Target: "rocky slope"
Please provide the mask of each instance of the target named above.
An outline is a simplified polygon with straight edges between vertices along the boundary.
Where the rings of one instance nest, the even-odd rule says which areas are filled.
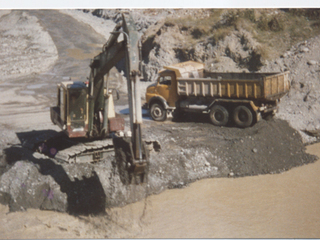
[[[281,57],[267,63],[262,67],[261,71],[269,72],[272,71],[290,71],[291,85],[291,91],[281,100],[279,112],[277,117],[288,121],[293,128],[297,129],[303,138],[304,142],[309,143],[317,140],[317,134],[320,129],[320,117],[319,113],[320,109],[320,94],[318,90],[320,88],[319,77],[320,47],[320,36],[308,40],[291,47],[289,51],[285,52]]]

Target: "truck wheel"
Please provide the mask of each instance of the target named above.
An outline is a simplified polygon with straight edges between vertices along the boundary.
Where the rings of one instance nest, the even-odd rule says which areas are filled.
[[[253,122],[253,115],[251,111],[248,107],[242,105],[237,107],[236,107],[233,112],[233,118],[234,122],[237,126],[242,128],[249,127]]]
[[[159,103],[156,103],[152,104],[152,105],[150,109],[150,113],[153,120],[158,121],[165,121],[167,117],[167,112],[162,105],[158,104]]]
[[[223,106],[219,105],[215,105],[211,108],[210,113],[210,119],[213,124],[217,126],[225,126],[228,122],[229,118],[229,114],[228,112]]]

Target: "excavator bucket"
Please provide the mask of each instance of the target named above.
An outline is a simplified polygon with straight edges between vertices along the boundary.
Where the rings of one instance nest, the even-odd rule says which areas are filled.
[[[143,143],[142,146],[142,155],[141,159],[135,159],[134,151],[131,138],[125,137],[113,137],[113,142],[119,175],[122,183],[126,185],[134,183],[137,184],[145,183],[147,180],[148,161],[149,157],[149,151]]]

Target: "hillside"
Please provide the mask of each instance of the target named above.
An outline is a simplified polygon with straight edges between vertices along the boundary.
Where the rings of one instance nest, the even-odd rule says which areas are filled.
[[[148,80],[152,79],[154,70],[173,63],[188,60],[203,61],[210,70],[227,71],[257,71],[270,60],[278,58],[296,44],[316,36],[320,33],[319,18],[320,11],[316,9],[136,9],[131,11],[138,28],[142,35],[143,43],[143,56],[146,67],[146,76]],[[93,15],[118,22],[119,18],[119,10],[91,10]]]
[[[290,71],[290,78],[292,82],[292,88],[290,92],[282,101],[280,105],[280,111],[277,117],[287,120],[295,129],[299,130],[304,142],[316,141],[320,118],[317,112],[320,108],[318,91],[312,90],[318,86],[318,76],[320,59],[319,55],[320,9],[135,9],[121,11],[130,11],[142,36],[143,73],[145,81],[154,81],[158,71],[164,66],[183,61],[192,60],[205,62],[207,70],[227,72],[258,71],[262,72],[279,71]],[[99,17],[116,22],[120,20],[120,10],[98,10],[83,11]]]

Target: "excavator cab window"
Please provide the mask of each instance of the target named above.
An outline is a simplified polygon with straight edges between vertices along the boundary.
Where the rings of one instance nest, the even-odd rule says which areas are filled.
[[[69,92],[69,113],[71,121],[81,121],[85,120],[86,110],[86,90],[84,89],[70,89]]]
[[[66,93],[65,89],[61,86],[59,89],[59,94],[58,94],[59,96],[58,105],[60,108],[60,116],[62,120],[64,123],[65,125],[66,121],[66,114],[67,110],[66,105]]]

